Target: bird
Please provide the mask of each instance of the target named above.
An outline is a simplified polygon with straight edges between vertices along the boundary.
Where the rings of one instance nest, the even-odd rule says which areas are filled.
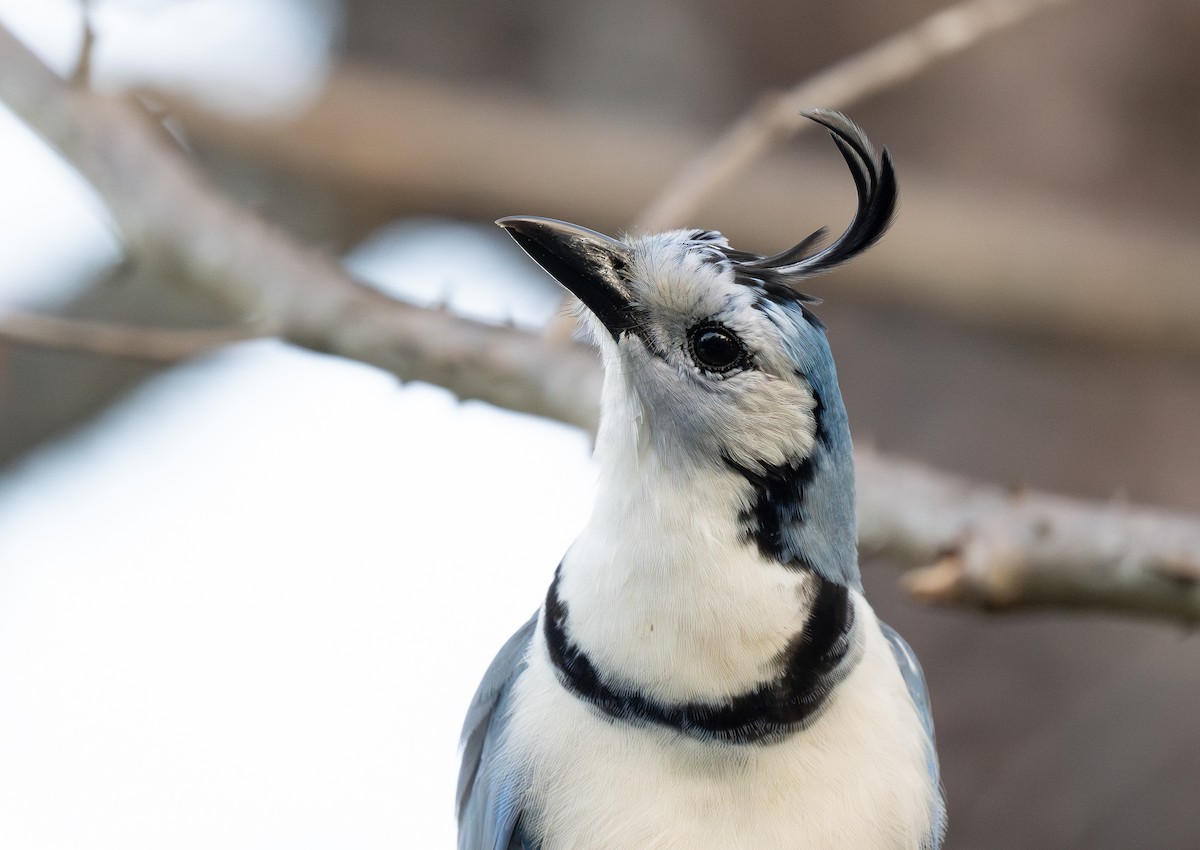
[[[457,796],[458,850],[739,850],[938,850],[947,821],[928,693],[920,666],[908,643],[876,617],[864,596],[858,564],[851,437],[826,332],[798,283],[852,259],[877,242],[890,225],[897,203],[896,173],[886,148],[879,158],[862,129],[840,111],[817,109],[803,113],[828,131],[854,177],[858,207],[843,233],[827,245],[824,228],[773,257],[734,249],[716,230],[686,229],[618,239],[555,219],[518,215],[497,221],[532,259],[579,300],[579,324],[599,350],[604,367],[600,417],[594,444],[597,479],[593,513],[558,565],[541,608],[501,648],[479,685],[464,722]]]

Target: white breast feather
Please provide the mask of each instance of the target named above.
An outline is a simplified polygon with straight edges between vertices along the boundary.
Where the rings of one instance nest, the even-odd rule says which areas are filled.
[[[624,493],[645,509],[633,515],[623,512],[609,523],[601,508],[565,556],[559,593],[569,612],[571,636],[599,668],[663,701],[721,698],[754,687],[773,672],[775,661],[806,621],[805,608],[814,581],[808,574],[765,564],[755,549],[739,542],[734,509],[724,502],[710,511],[690,499],[669,497],[687,492],[656,476],[661,493],[657,499],[624,488]],[[729,492],[729,483],[715,475],[710,492]],[[615,553],[613,539],[623,541]]]
[[[635,727],[605,718],[559,685],[539,630],[530,650],[530,666],[515,688],[512,717],[502,757],[506,768],[534,778],[527,809],[538,818],[526,824],[543,840],[543,850],[784,850],[917,850],[929,832],[934,793],[927,771],[922,728],[890,651],[866,600],[855,593],[856,617],[864,638],[864,653],[856,669],[837,687],[825,711],[810,727],[771,745],[728,745],[694,741],[655,727]]]

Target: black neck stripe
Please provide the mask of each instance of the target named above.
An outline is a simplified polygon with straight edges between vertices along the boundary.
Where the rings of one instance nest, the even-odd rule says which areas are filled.
[[[785,529],[798,526],[806,520],[805,499],[806,489],[812,482],[818,470],[817,450],[821,447],[829,448],[829,437],[823,421],[824,406],[820,395],[810,386],[814,404],[812,415],[814,419],[814,444],[810,454],[778,465],[763,464],[756,470],[740,464],[727,455],[722,456],[724,463],[750,483],[752,495],[750,504],[739,512],[742,537],[746,542],[755,544],[762,556],[797,570],[812,570],[815,566],[799,553],[792,551],[785,537]]]
[[[612,684],[596,669],[586,652],[569,639],[567,607],[558,596],[559,574],[555,575],[545,603],[544,632],[549,654],[564,687],[611,718],[638,725],[655,725],[672,729],[688,737],[740,744],[771,743],[801,728],[818,714],[835,688],[854,665],[856,649],[853,606],[847,588],[812,574],[818,585],[812,611],[804,631],[794,637],[780,657],[778,675],[753,690],[716,702],[663,703],[642,693],[636,686]]]

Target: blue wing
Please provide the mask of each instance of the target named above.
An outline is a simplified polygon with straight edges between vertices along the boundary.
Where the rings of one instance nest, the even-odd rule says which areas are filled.
[[[879,626],[890,646],[927,736],[927,766],[936,791],[933,815],[933,829],[927,844],[922,850],[939,850],[946,827],[946,815],[944,793],[941,784],[936,750],[933,720],[929,697],[921,667],[912,649],[896,631],[882,621]]]
[[[538,850],[525,844],[517,834],[517,824],[521,811],[518,786],[513,776],[497,775],[493,753],[507,720],[507,709],[512,686],[525,666],[525,655],[533,635],[537,619],[536,614],[503,645],[484,675],[465,718],[462,733],[463,755],[458,779],[457,808],[459,827],[458,850]]]

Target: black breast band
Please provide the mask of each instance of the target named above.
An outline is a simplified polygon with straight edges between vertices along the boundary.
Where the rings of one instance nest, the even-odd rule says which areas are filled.
[[[672,729],[688,737],[740,744],[771,743],[797,730],[815,718],[838,683],[854,667],[859,642],[855,639],[853,603],[847,588],[812,574],[817,590],[809,620],[780,656],[778,675],[750,691],[712,702],[663,703],[643,693],[634,685],[609,682],[594,666],[586,652],[572,641],[568,633],[568,608],[558,595],[559,575],[555,576],[545,603],[544,633],[551,660],[564,687],[611,718],[638,725],[654,725]]]

